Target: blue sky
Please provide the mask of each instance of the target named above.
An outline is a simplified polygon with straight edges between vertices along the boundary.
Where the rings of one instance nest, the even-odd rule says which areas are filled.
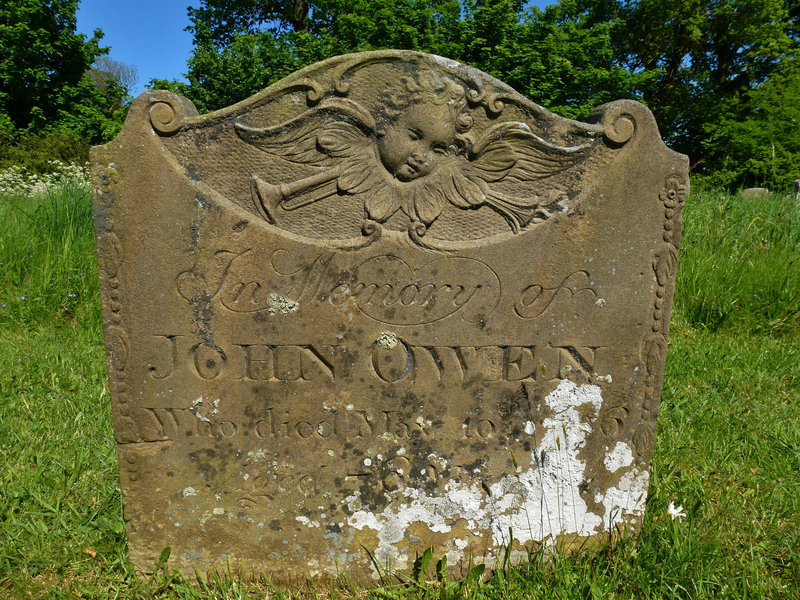
[[[133,95],[138,95],[150,79],[157,78],[171,79],[180,77],[186,69],[186,63],[192,48],[190,33],[183,31],[188,24],[187,7],[192,0],[81,0],[78,13],[78,31],[90,35],[97,27],[104,32],[103,45],[110,46],[110,57],[137,67],[139,79]]]
[[[103,45],[111,47],[110,54],[113,59],[138,67],[138,84],[132,92],[134,96],[142,92],[146,83],[153,78],[172,79],[181,79],[192,49],[191,36],[183,30],[188,26],[187,5],[199,5],[199,0],[101,0],[82,0],[78,12],[78,31],[90,35],[97,27],[104,32]],[[555,0],[543,0],[528,3],[542,7]]]

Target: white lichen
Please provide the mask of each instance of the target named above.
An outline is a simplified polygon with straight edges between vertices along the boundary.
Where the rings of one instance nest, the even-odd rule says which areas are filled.
[[[210,403],[206,404],[203,396],[201,396],[192,401],[192,405],[189,409],[192,414],[199,420],[205,422],[212,422],[208,415],[212,417],[216,416],[219,412],[218,408],[220,402],[219,398]]]
[[[524,544],[534,540],[553,542],[558,535],[572,533],[587,537],[601,531],[603,519],[589,510],[580,493],[580,487],[585,480],[586,465],[578,456],[602,404],[601,389],[593,385],[579,386],[565,379],[545,400],[552,414],[542,422],[543,433],[540,444],[532,452],[531,467],[509,475],[490,485],[488,495],[482,483],[467,484],[454,480],[446,482],[443,494],[429,495],[425,490],[408,487],[401,490],[402,498],[379,513],[365,510],[357,494],[346,498],[351,514],[347,523],[359,530],[367,527],[377,532],[379,542],[375,552],[377,559],[398,568],[407,568],[412,558],[398,548],[413,523],[423,523],[433,532],[450,533],[455,522],[463,523],[475,536],[486,530],[492,531],[492,542],[497,546],[507,544],[509,528],[519,543]],[[624,511],[631,512],[637,510],[638,504],[624,504]]]
[[[254,451],[248,451],[247,456],[249,462],[257,464],[262,463],[266,463],[269,457],[267,452],[262,448],[260,448]]]
[[[398,339],[396,334],[391,331],[384,331],[380,333],[380,334],[375,344],[386,350],[390,350],[396,347],[398,343]]]
[[[591,379],[592,383],[599,384],[607,383],[609,384],[613,382],[611,374],[602,375],[598,375],[597,373],[594,373]]]
[[[620,441],[615,446],[612,450],[606,453],[604,460],[604,464],[607,470],[613,473],[617,471],[621,468],[627,467],[631,465],[634,459],[633,454],[629,445]]]
[[[309,528],[319,528],[320,524],[318,521],[309,519],[310,518],[300,515],[302,516],[296,516],[294,519]]]
[[[279,295],[273,292],[271,292],[268,297],[268,311],[271,316],[279,313],[284,314],[288,314],[297,311],[300,306],[298,302],[287,297]]]
[[[645,504],[649,482],[649,471],[640,471],[635,468],[621,476],[618,487],[609,488],[605,493],[602,504],[606,508],[604,522],[607,530],[612,530],[617,524],[626,522],[626,517],[640,517],[644,514]]]

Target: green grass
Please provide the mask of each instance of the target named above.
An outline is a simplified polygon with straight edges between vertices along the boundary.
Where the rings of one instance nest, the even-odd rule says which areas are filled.
[[[78,322],[82,328],[99,328],[100,308],[97,301],[98,285],[90,195],[88,187],[77,183],[68,183],[33,198],[22,195],[0,196],[0,221],[2,228],[0,235],[0,327],[32,328],[43,325],[58,326]]]
[[[767,333],[796,331],[800,323],[800,213],[797,203],[788,197],[773,195],[764,199],[743,200],[741,196],[701,190],[693,194],[684,211],[684,228],[677,282],[677,316],[694,325],[714,330],[726,324]]]
[[[144,582],[136,577],[127,559],[115,452],[107,394],[89,200],[85,189],[62,188],[42,198],[0,197],[0,327],[0,598],[260,598],[267,597],[406,598],[796,598],[800,587],[800,223],[796,203],[779,195],[755,202],[710,191],[698,192],[688,200],[678,286],[647,508],[642,534],[591,553],[563,556],[535,551],[525,566],[497,570],[487,582],[414,577],[370,592],[341,582],[302,589],[280,589],[251,574],[224,574],[209,580],[189,581],[161,568]],[[669,502],[684,506],[689,516],[683,521],[668,518]]]

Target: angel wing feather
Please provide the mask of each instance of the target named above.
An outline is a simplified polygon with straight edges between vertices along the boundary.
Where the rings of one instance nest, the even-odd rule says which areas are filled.
[[[315,165],[320,165],[330,156],[342,158],[347,153],[348,148],[354,151],[367,142],[375,127],[374,120],[370,113],[354,101],[338,98],[332,98],[323,101],[317,106],[279,125],[259,128],[238,120],[234,125],[237,133],[241,139],[265,152],[281,157],[291,162]]]
[[[471,168],[489,177],[486,181],[496,181],[507,176],[515,180],[543,179],[554,175],[573,166],[586,157],[593,144],[589,143],[573,146],[560,146],[546,141],[532,132],[527,124],[515,121],[507,121],[492,126],[472,145],[468,153]],[[499,168],[505,164],[505,169]]]
[[[524,122],[509,121],[496,124],[487,130],[469,149],[466,162],[461,169],[453,171],[445,188],[445,196],[455,206],[466,209],[488,205],[504,217],[515,233],[534,219],[542,205],[550,205],[549,201],[544,202],[541,196],[534,194],[524,197],[509,197],[490,184],[503,180],[510,181],[521,181],[551,177],[575,165],[586,158],[594,144],[590,143],[574,146],[559,146],[546,141],[532,132]]]

